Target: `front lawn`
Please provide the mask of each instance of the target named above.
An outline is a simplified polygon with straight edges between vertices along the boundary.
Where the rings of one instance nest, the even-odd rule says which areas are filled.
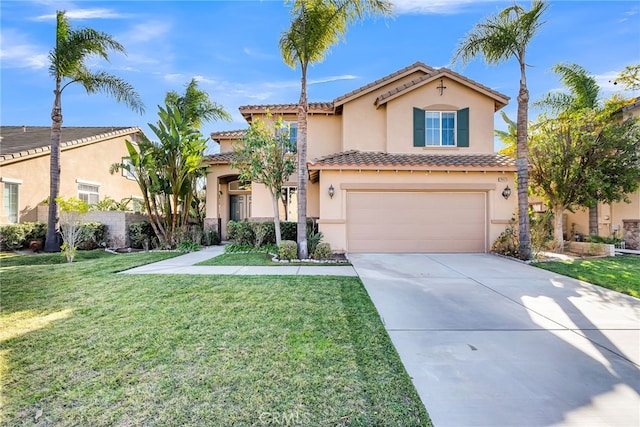
[[[0,416],[1,425],[109,426],[114,425],[182,425],[203,426],[298,425],[423,426],[431,423],[360,280],[352,277],[299,277],[120,275],[115,272],[175,255],[163,253],[141,253],[124,255],[102,255],[72,264],[29,265],[39,256],[1,259],[1,321],[0,386],[3,406]]]
[[[575,278],[610,289],[636,297],[640,299],[640,257],[636,256],[620,256],[618,257],[612,257],[587,260],[566,261],[558,262],[547,262],[532,264],[538,267],[564,275]]]

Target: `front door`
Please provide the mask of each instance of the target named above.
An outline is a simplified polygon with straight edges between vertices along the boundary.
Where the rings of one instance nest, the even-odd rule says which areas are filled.
[[[230,195],[230,219],[234,221],[241,221],[249,217],[251,199],[251,195]]]

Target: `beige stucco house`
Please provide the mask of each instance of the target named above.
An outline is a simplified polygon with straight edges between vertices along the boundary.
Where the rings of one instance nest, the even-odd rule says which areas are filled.
[[[418,62],[328,102],[310,102],[309,107],[308,130],[308,216],[316,218],[321,232],[334,251],[357,252],[486,252],[511,218],[516,208],[517,200],[514,182],[515,163],[512,159],[494,152],[494,113],[508,104],[508,97],[446,68],[436,69]],[[273,216],[268,190],[259,184],[244,185],[238,181],[238,173],[229,166],[233,143],[242,138],[243,131],[212,132],[211,138],[220,144],[220,153],[208,157],[207,194],[207,223],[215,227],[219,224],[224,239],[228,220],[246,218],[265,219]],[[256,117],[263,117],[267,110],[292,124],[291,138],[295,139],[296,105],[256,105],[239,107],[248,124]],[[296,173],[285,189],[287,206],[282,208],[281,219],[296,220]]]
[[[60,165],[60,196],[64,198],[77,197],[90,203],[94,203],[108,196],[117,201],[126,198],[141,198],[141,192],[134,178],[125,172],[110,174],[109,169],[112,164],[122,162],[128,155],[124,140],[137,141],[142,131],[136,127],[62,127],[62,135]],[[0,208],[0,224],[4,224],[38,220],[46,222],[47,207],[40,204],[49,197],[50,173],[50,127],[2,126],[0,130],[0,190],[3,202]]]
[[[624,237],[624,224],[627,220],[636,222],[640,220],[640,189],[635,192],[627,195],[631,203],[621,202],[611,204],[599,203],[598,208],[598,233],[600,236],[607,237],[613,236]],[[572,232],[587,235],[589,234],[589,213],[587,208],[576,209],[575,212],[566,211],[566,219],[564,222],[565,231],[570,239]],[[635,102],[623,108],[619,112],[622,120],[640,116],[640,99],[636,99]]]

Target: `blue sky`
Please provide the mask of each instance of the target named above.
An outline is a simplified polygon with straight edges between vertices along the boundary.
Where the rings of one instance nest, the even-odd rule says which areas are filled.
[[[245,128],[246,124],[237,110],[239,105],[254,104],[295,103],[299,97],[299,70],[284,65],[278,47],[279,36],[287,29],[290,17],[288,7],[281,1],[48,1],[3,0],[0,4],[1,124],[49,126],[54,83],[48,72],[48,53],[55,41],[55,10],[66,10],[73,28],[89,27],[109,33],[126,47],[128,56],[114,54],[110,63],[92,59],[91,66],[118,75],[133,84],[147,106],[143,116],[103,95],[87,95],[80,86],[70,87],[63,94],[64,126],[139,126],[152,137],[146,123],[157,121],[157,105],[162,104],[167,90],[181,92],[193,76],[213,100],[223,105],[233,118],[232,122],[205,123],[201,131],[206,135],[213,131]],[[517,63],[513,60],[498,66],[488,66],[479,58],[465,67],[450,64],[457,42],[482,19],[499,11],[511,3],[503,1],[457,0],[396,0],[394,18],[370,20],[351,26],[344,42],[333,47],[322,62],[311,67],[308,72],[310,101],[328,101],[417,61],[436,67],[446,66],[511,97],[511,102],[503,111],[515,119],[519,74]],[[528,82],[532,101],[561,86],[551,69],[557,62],[577,63],[596,76],[605,98],[620,88],[609,83],[624,66],[640,63],[640,1],[551,1],[545,24],[530,46],[528,53]],[[496,114],[495,127],[504,129],[504,121]],[[530,2],[521,2],[527,9]]]

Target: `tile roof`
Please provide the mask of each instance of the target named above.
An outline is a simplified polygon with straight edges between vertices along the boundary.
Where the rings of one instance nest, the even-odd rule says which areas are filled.
[[[434,68],[431,67],[419,61],[386,76],[352,91],[339,97],[334,100],[334,104],[338,105],[343,103],[345,100],[354,96],[362,94],[380,85],[391,81],[405,74],[409,74],[415,71],[420,70],[426,73],[434,72]]]
[[[50,152],[51,135],[51,127],[47,126],[0,126],[0,161],[4,161],[18,158],[40,153],[46,153]],[[62,135],[61,148],[92,142],[102,139],[141,132],[140,128],[136,127],[62,127]]]
[[[381,105],[393,98],[404,92],[411,90],[436,79],[445,76],[449,77],[467,84],[494,97],[494,99],[499,100],[496,106],[496,110],[505,106],[510,98],[503,94],[477,82],[451,70],[443,67],[433,71],[432,73],[422,76],[409,82],[395,88],[377,97],[375,104],[377,106]]]
[[[251,114],[254,113],[263,114],[268,109],[271,113],[278,114],[297,114],[298,104],[269,104],[267,105],[249,105],[241,106],[238,108],[245,119],[249,119]],[[321,113],[325,114],[334,112],[334,106],[333,102],[309,102],[308,107],[308,112],[312,114],[315,113]]]
[[[213,141],[230,140],[238,140],[243,138],[246,129],[239,130],[234,130],[224,131],[210,132],[210,136]]]
[[[236,154],[232,152],[224,152],[226,153],[221,153],[210,155],[206,157],[205,162],[214,165],[221,165],[229,163],[236,158]]]
[[[309,169],[352,169],[356,168],[411,169],[426,169],[433,168],[440,169],[463,168],[478,169],[515,170],[515,159],[501,154],[413,154],[370,152],[363,152],[354,150],[322,157],[309,162]]]

